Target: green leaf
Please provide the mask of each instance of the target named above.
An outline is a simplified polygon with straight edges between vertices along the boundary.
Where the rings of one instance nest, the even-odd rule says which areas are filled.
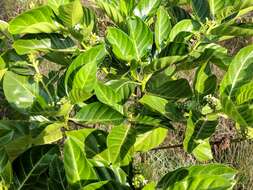
[[[37,95],[38,97],[39,91],[38,85],[34,82],[30,81],[30,78],[25,76],[18,75],[8,70],[5,74],[3,82],[3,87],[5,96],[8,102],[14,107],[21,110],[24,110],[31,107],[36,99]]]
[[[235,184],[235,176],[237,172],[233,169],[228,167],[221,164],[208,164],[210,165],[189,166],[191,167],[180,168],[174,171],[167,173],[158,183],[157,187],[168,190],[196,190],[202,189],[209,190],[215,190],[213,189],[226,190],[231,189]]]
[[[72,88],[69,94],[69,98],[72,104],[76,104],[81,103],[89,99],[93,96],[93,94],[85,91],[84,89],[78,88]]]
[[[9,187],[12,182],[13,178],[12,166],[10,161],[9,160],[8,154],[6,152],[4,148],[0,148],[0,156],[1,154],[0,159],[0,182],[7,187]]]
[[[144,71],[150,73],[151,73],[155,72],[160,71],[166,68],[183,60],[187,57],[185,56],[168,56],[166,57],[158,58],[154,60],[148,65],[144,68]]]
[[[253,26],[249,24],[239,24],[241,25],[235,24],[233,25],[225,23],[225,24],[220,25],[217,27],[211,30],[211,34],[221,36],[230,36],[241,37],[239,36],[245,37],[249,37],[253,35]]]
[[[148,27],[140,18],[136,17],[135,18],[131,18],[127,21],[130,34],[130,38],[131,38],[133,43],[136,50],[136,52],[137,60],[141,60],[142,57],[146,55],[149,50],[151,50],[153,42],[153,35],[149,28]]]
[[[250,71],[253,69],[253,45],[251,45],[241,49],[235,57],[230,65],[228,70],[223,79],[220,86],[220,92],[221,94],[225,94],[229,97],[233,98],[236,92],[242,85],[246,84],[251,81],[253,77],[252,76]]]
[[[20,39],[14,42],[13,45],[14,48],[18,54],[22,55],[39,51],[45,52],[52,51],[62,52],[67,51],[71,51],[75,52],[76,46],[73,41],[69,37],[65,38],[63,36],[56,34],[51,34],[49,35],[44,35],[28,36],[32,38],[24,39]]]
[[[52,18],[53,16],[53,12],[50,7],[46,6],[43,6],[32,10],[30,10],[22,14],[21,14],[12,20],[9,24],[9,30],[11,34],[15,34],[36,33],[50,33],[55,32],[58,30],[58,26]]]
[[[149,107],[152,110],[154,110],[161,114],[167,118],[171,120],[175,120],[176,121],[181,119],[181,115],[174,104],[165,99],[161,98],[157,96],[151,95],[145,95],[138,101],[142,104]]]
[[[75,115],[74,120],[79,121],[77,122],[96,123],[119,123],[123,121],[124,120],[124,116],[119,113],[108,106],[98,102],[94,102],[96,103],[92,103],[85,106]]]
[[[84,92],[90,93],[93,91],[97,80],[96,76],[97,70],[97,63],[95,62],[90,62],[81,67],[75,75],[72,86],[73,86],[72,88],[76,89],[80,89],[86,91]]]
[[[62,131],[61,133],[61,128],[64,127],[64,123],[54,123],[45,127],[45,128],[34,140],[33,138],[33,143],[34,145],[38,145],[49,144],[57,141],[63,138]]]
[[[120,0],[119,2],[120,10],[125,16],[129,16],[131,15],[136,3],[135,0]]]
[[[61,5],[59,8],[59,17],[63,22],[66,26],[71,27],[73,27],[78,24],[82,24],[81,23],[83,19],[83,10],[82,5],[80,1],[81,0],[74,0],[74,1],[67,4]]]
[[[134,146],[136,136],[135,131],[130,125],[121,125],[113,128],[109,134],[107,140],[107,144],[109,152],[109,156],[112,163],[115,164],[120,162],[123,161],[126,156],[131,148]]]
[[[234,120],[240,125],[244,127],[250,126],[253,125],[253,110],[251,109],[249,104],[246,104],[236,105],[236,103],[231,100],[231,98],[225,95],[222,95],[221,98],[222,108],[223,106],[223,112],[228,115],[228,116]]]
[[[194,32],[199,30],[200,26],[199,23],[193,20],[188,19],[184,19],[186,20],[183,20],[177,23],[172,29],[169,36],[169,39],[171,42],[174,41],[177,36],[178,35],[183,32],[185,32],[194,33]]]
[[[118,94],[120,97],[120,101],[121,103],[125,103],[134,92],[136,86],[137,86],[135,82],[130,81],[126,79],[122,79],[118,80],[111,80],[105,84],[109,86],[116,92],[114,93]]]
[[[163,120],[158,118],[152,117],[148,115],[139,115],[135,117],[136,118],[131,119],[131,123],[132,123],[138,126],[140,125],[140,127],[144,126],[146,126],[146,128],[151,127],[160,127],[167,128],[168,126],[171,127],[169,123],[169,125],[165,125],[168,123],[164,123]],[[144,129],[145,127],[143,128]]]
[[[50,6],[54,11],[58,16],[59,14],[59,10],[58,10],[61,5],[64,5],[69,3],[73,0],[48,0],[47,2],[48,6]]]
[[[168,13],[165,9],[166,8],[160,7],[157,13],[157,19],[155,25],[155,40],[156,46],[158,50],[159,51],[164,48],[169,38],[170,32],[172,28],[172,27],[169,14]]]
[[[236,96],[236,104],[238,105],[243,104],[252,100],[253,98],[253,82],[249,82],[251,83],[248,83],[240,87],[237,92],[235,96]]]
[[[101,8],[112,21],[118,24],[122,23],[124,19],[123,15],[121,13],[118,9],[116,5],[110,2],[102,0],[96,0],[96,4]]]
[[[136,54],[136,49],[134,44],[132,40],[127,34],[120,30],[116,28],[109,28],[107,31],[107,33],[106,38],[112,47],[112,50],[116,57],[119,59],[126,61],[131,61],[132,59],[136,59],[137,55]]]
[[[208,1],[210,0],[191,0],[192,6],[195,13],[202,22],[206,22],[206,19],[210,18],[210,6]]]
[[[215,18],[216,15],[225,8],[226,1],[224,0],[208,0],[210,9],[210,13],[212,16],[212,18]]]
[[[176,80],[170,80],[165,82],[158,87],[156,88],[150,87],[152,88],[147,89],[148,92],[166,99],[175,99],[186,98],[192,96],[192,91],[188,81],[185,79],[180,79]]]
[[[200,161],[205,161],[209,160],[213,158],[211,150],[211,147],[209,143],[209,139],[214,132],[218,123],[217,121],[213,121],[203,120],[201,119],[195,122],[193,121],[191,117],[187,120],[187,127],[183,144],[184,146],[184,150],[188,152],[189,153],[193,153],[196,158]]]
[[[0,32],[6,32],[4,31],[8,30],[9,24],[6,22],[2,20],[0,20]]]
[[[100,82],[97,82],[95,88],[95,92],[96,96],[100,102],[104,103],[104,104],[108,105],[122,114],[124,113],[123,106],[119,104],[122,100],[122,98],[120,94],[118,93],[112,88],[111,87]]]
[[[85,153],[87,158],[92,159],[93,159],[93,157],[99,154],[104,151],[107,147],[106,140],[108,133],[102,130],[93,130],[85,139],[85,144],[84,142],[85,149]]]
[[[142,190],[155,190],[155,186],[156,186],[155,182],[151,182],[146,185],[145,186]]]
[[[68,182],[72,185],[78,185],[81,189],[82,185],[82,180],[93,180],[97,179],[97,177],[95,172],[85,155],[84,150],[80,148],[78,144],[74,138],[68,137],[69,138],[65,141],[64,148],[64,165]]]
[[[85,139],[89,136],[94,132],[97,130],[93,128],[82,128],[84,129],[76,130],[68,131],[66,132],[66,136],[74,140],[77,145],[78,145],[81,150],[85,150],[86,149],[85,145],[86,147]],[[86,154],[86,151],[82,152],[85,154]]]
[[[68,189],[68,185],[66,177],[66,173],[65,173],[63,161],[58,157],[55,157],[53,161],[50,163],[49,170],[49,186],[51,189],[60,190],[64,190]]]
[[[134,10],[134,14],[144,20],[148,18],[149,17],[153,16],[155,14],[161,3],[161,0],[140,0]]]
[[[82,190],[97,190],[103,187],[103,186],[109,182],[110,181],[102,181],[98,182],[92,183],[88,185],[81,189]]]
[[[28,189],[32,188],[35,183],[37,186],[41,179],[40,179],[47,170],[49,168],[50,164],[54,159],[54,158],[60,154],[59,149],[57,145],[45,145],[41,146],[37,146],[30,149],[25,152],[16,159],[13,161],[14,181],[13,188],[19,190],[24,189]]]
[[[72,62],[67,71],[65,77],[65,81],[64,81],[66,93],[68,94],[68,85],[70,79],[71,81],[71,77],[70,77],[73,72],[76,71],[86,64],[91,63],[98,64],[103,60],[106,55],[106,52],[104,44],[102,45],[98,45],[93,47],[85,52],[81,54]]]
[[[211,73],[210,63],[209,65],[207,61],[206,63],[202,64],[197,71],[195,76],[194,87],[195,93],[197,97],[198,102],[199,101],[205,96],[214,92],[216,88],[217,77]]]
[[[154,128],[149,130],[137,131],[138,134],[137,135],[136,141],[134,145],[134,151],[139,152],[146,152],[156,147],[162,143],[165,139],[167,136],[168,130],[164,128],[158,127],[160,128]],[[144,125],[143,128],[145,128]]]

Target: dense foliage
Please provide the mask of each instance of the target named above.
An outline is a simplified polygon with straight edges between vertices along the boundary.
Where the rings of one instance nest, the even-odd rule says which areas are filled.
[[[166,138],[168,131],[174,130],[177,123],[182,123],[186,128],[183,144],[185,151],[194,155],[201,163],[213,159],[210,140],[215,131],[220,117],[230,118],[236,122],[238,130],[246,137],[253,124],[253,111],[252,107],[253,93],[252,75],[253,65],[253,45],[243,48],[234,57],[229,55],[227,49],[220,45],[222,41],[241,36],[253,36],[253,23],[238,22],[242,16],[253,10],[252,0],[200,0],[184,1],[177,0],[166,2],[159,0],[94,0],[90,7],[83,7],[79,0],[48,0],[47,4],[19,15],[8,23],[0,20],[0,70],[1,88],[8,114],[0,123],[0,189],[27,190],[45,189],[60,190],[70,189],[87,190],[141,189],[145,190],[164,189],[171,190],[232,189],[236,182],[236,170],[222,164],[206,164],[182,168],[169,172],[158,182],[148,182],[139,174],[135,172],[132,160],[136,152],[145,152],[159,146]],[[110,20],[108,26],[103,23],[102,18],[95,15],[98,9],[103,11]],[[180,74],[186,70],[195,71],[194,78],[182,78]],[[225,74],[221,81],[215,74],[214,69],[222,70]],[[191,5],[193,11],[185,11],[185,4]]]

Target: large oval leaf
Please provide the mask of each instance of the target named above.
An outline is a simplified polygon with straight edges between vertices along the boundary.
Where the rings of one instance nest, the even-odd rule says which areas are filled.
[[[210,165],[205,165],[193,166],[184,168],[180,168],[165,175],[159,182],[157,187],[168,190],[190,190],[188,189],[195,190],[201,190],[199,189],[208,190],[215,190],[213,189],[222,190],[226,190],[231,189],[235,184],[235,176],[237,172],[233,169],[223,165],[219,164],[208,164]]]
[[[253,77],[250,71],[253,69],[253,45],[250,45],[240,50],[238,54],[235,57],[230,65],[228,70],[223,79],[220,86],[220,92],[225,94],[230,97],[233,97],[238,89],[239,88],[243,85],[251,81]]]
[[[3,186],[9,187],[12,182],[13,179],[12,166],[7,153],[4,148],[0,148],[0,156],[1,154],[0,159],[0,181],[1,183],[0,188],[2,184],[3,185],[5,185]]]
[[[54,158],[58,156],[60,152],[57,145],[42,145],[44,146],[40,146],[34,147],[25,152],[16,159],[15,159],[13,163],[14,179],[14,183],[13,185],[14,189],[22,190],[25,189],[29,189],[33,187],[33,185],[37,185],[40,184],[40,180],[46,180],[44,177],[46,172]],[[48,184],[45,184],[44,188],[46,188]]]
[[[100,82],[97,82],[96,86],[95,84],[95,92],[96,96],[99,100],[101,102],[107,105],[108,105],[119,112],[123,114],[124,112],[123,107],[120,103],[122,102],[122,98],[120,94],[118,93],[112,88],[111,87]]]
[[[39,51],[47,52],[48,51],[54,51],[58,52],[75,51],[76,47],[74,43],[71,39],[72,38],[65,38],[61,35],[56,34],[53,34],[49,35],[32,35],[28,37],[25,39],[20,39],[14,42],[13,46],[17,53],[21,55]]]
[[[134,151],[146,152],[156,147],[162,143],[165,139],[167,136],[168,130],[164,128],[158,127],[160,128],[155,128],[147,130],[145,130],[145,126],[142,126],[143,129],[141,130],[137,130],[137,136],[136,141],[134,145]],[[147,126],[146,128],[148,128]]]
[[[155,14],[157,9],[158,9],[160,5],[162,0],[140,0],[137,5],[135,9],[134,10],[134,14],[139,17],[143,19],[144,20],[151,16]]]
[[[88,160],[85,155],[84,150],[79,147],[78,143],[74,138],[68,137],[67,141],[65,142],[64,149],[64,165],[68,182],[72,185],[74,185],[80,188],[82,187],[82,181],[88,180],[92,180],[97,179],[97,178],[96,174]]]
[[[199,23],[193,20],[188,19],[184,19],[186,20],[183,20],[177,23],[172,29],[170,33],[169,38],[170,41],[174,41],[174,40],[177,36],[178,35],[182,32],[188,32],[193,33],[193,32],[198,30],[200,27]]]
[[[11,34],[16,34],[35,33],[51,33],[57,31],[58,29],[57,25],[55,21],[53,21],[52,17],[54,16],[53,12],[50,7],[47,6],[43,6],[26,12],[18,16],[12,20],[9,24],[9,30]]]
[[[109,28],[107,32],[106,38],[111,45],[112,46],[112,50],[116,57],[122,60],[127,61],[131,61],[132,59],[136,59],[136,49],[133,42],[129,36],[127,34],[120,30],[116,28]]]
[[[163,47],[165,47],[167,41],[168,41],[170,33],[172,26],[170,21],[170,17],[167,11],[162,7],[158,10],[157,15],[157,19],[155,25],[155,40],[156,46],[159,52]]]
[[[100,45],[93,47],[85,52],[79,55],[72,63],[69,67],[66,73],[64,82],[65,86],[66,93],[68,94],[68,85],[70,78],[71,74],[75,71],[79,69],[83,66],[88,63],[92,63],[97,64],[101,61],[103,60],[106,55],[106,52],[104,44],[102,45]]]
[[[137,60],[141,60],[142,57],[152,48],[153,40],[153,35],[149,28],[148,27],[142,20],[137,17],[133,18],[128,19],[128,26],[130,34],[130,38],[131,38],[134,44],[136,51]]]
[[[202,22],[205,22],[209,17],[210,19],[210,7],[208,1],[209,0],[191,0],[193,9],[195,13],[199,18]]]
[[[70,27],[74,27],[76,25],[81,23],[83,19],[83,10],[82,5],[80,1],[81,0],[74,0],[74,1],[67,4],[64,4],[59,7],[59,17],[63,22],[66,26]]]
[[[37,83],[30,81],[30,77],[18,75],[10,71],[9,71],[7,72],[6,72],[4,77],[3,84],[4,93],[7,100],[11,105],[18,109],[23,110],[28,108],[32,106],[35,100],[39,93],[39,88]]]
[[[123,115],[104,104],[97,102],[84,106],[79,112],[78,112],[74,118],[77,122],[94,123],[119,123],[123,121],[124,119]]]
[[[124,160],[129,151],[133,146],[134,145],[136,136],[135,131],[130,125],[121,125],[113,128],[109,134],[107,140],[107,144],[109,152],[109,156],[112,163],[118,163]]]

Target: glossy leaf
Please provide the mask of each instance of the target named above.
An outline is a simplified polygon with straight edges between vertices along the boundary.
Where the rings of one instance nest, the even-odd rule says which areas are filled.
[[[81,190],[97,190],[101,188],[103,188],[104,185],[108,183],[108,181],[99,181],[101,182],[92,183],[82,188]]]
[[[66,73],[64,82],[65,86],[66,93],[68,93],[68,85],[70,78],[71,74],[75,71],[79,69],[83,66],[88,63],[92,63],[97,64],[103,60],[106,55],[105,45],[98,45],[98,46],[94,46],[94,47],[79,55],[72,63],[69,67]]]
[[[55,32],[59,29],[55,21],[54,22],[52,18],[53,16],[53,12],[50,7],[46,6],[44,6],[31,10],[30,10],[18,16],[12,20],[9,24],[9,30],[11,34],[15,34],[36,33],[50,33]]]
[[[248,102],[253,99],[253,83],[251,82],[249,83],[248,83],[240,87],[237,92],[235,96],[236,96],[236,102],[238,105]]]
[[[124,119],[123,115],[104,104],[97,102],[84,106],[75,116],[74,119],[75,120],[79,122],[94,123],[119,123],[123,121]]]
[[[45,129],[33,140],[33,144],[38,145],[49,144],[57,141],[61,139],[62,139],[63,135],[62,136],[61,128],[64,127],[64,123],[54,123],[45,127]]]
[[[202,22],[204,22],[209,18],[210,18],[211,14],[210,16],[211,12],[209,3],[208,1],[210,0],[191,0],[193,9],[196,14]],[[213,4],[212,6],[214,6]]]
[[[12,72],[9,71],[5,73],[5,76],[3,82],[3,87],[5,96],[9,103],[16,108],[23,110],[24,110],[31,107],[39,93],[38,83],[37,85],[36,83],[30,81],[29,77],[18,75]]]
[[[48,0],[47,2],[48,6],[50,6],[58,16],[59,14],[59,10],[58,10],[61,5],[67,4],[71,2],[72,1],[74,0]]]
[[[169,14],[168,13],[165,9],[166,8],[160,7],[157,13],[157,19],[155,25],[155,40],[156,46],[159,52],[163,47],[165,47],[167,41],[168,41],[171,29],[172,29],[172,27]]]
[[[235,183],[235,176],[237,172],[233,169],[223,165],[219,164],[208,164],[210,165],[189,166],[191,167],[180,168],[174,171],[167,173],[159,182],[157,187],[164,189],[171,190],[189,190],[187,189],[196,190],[200,189],[211,190],[216,189],[223,190],[232,189]]]
[[[226,2],[223,0],[208,0],[209,5],[210,9],[210,12],[213,18],[215,18],[216,15],[225,8],[225,6]]]
[[[124,110],[122,105],[120,105],[120,103],[122,100],[122,98],[120,94],[119,94],[112,88],[111,87],[100,82],[98,82],[95,87],[95,92],[96,96],[100,102],[104,103],[104,104],[108,105],[117,111],[123,114]]]
[[[81,67],[75,75],[72,86],[73,86],[72,88],[76,89],[80,89],[85,91],[85,92],[89,93],[93,91],[97,80],[96,76],[97,70],[97,63],[95,62],[90,62]]]
[[[72,185],[76,185],[80,187],[81,189],[82,185],[82,181],[87,180],[93,180],[97,178],[96,174],[88,160],[85,155],[84,150],[81,149],[78,145],[75,139],[74,139],[70,137],[65,141],[64,150],[64,165],[68,182]]]
[[[195,92],[198,101],[205,96],[209,94],[211,94],[215,91],[216,87],[217,77],[211,73],[210,65],[206,62],[200,67],[199,68],[196,74],[194,84]]]
[[[146,152],[158,146],[164,141],[167,136],[168,130],[160,127],[161,128],[156,128],[145,131],[145,130],[142,132],[138,131],[138,132],[135,144],[134,145],[134,151]],[[144,125],[143,128],[145,128]]]
[[[168,57],[164,57],[153,60],[154,61],[150,63],[150,64],[146,66],[144,70],[149,73],[160,71],[166,68],[183,60],[187,57],[185,56],[166,56]]]
[[[196,22],[196,21],[188,19],[184,19],[186,20],[183,20],[177,23],[172,29],[170,33],[169,38],[170,41],[174,41],[174,40],[177,36],[178,35],[182,32],[188,32],[193,33],[193,32],[198,30],[200,27],[199,23]]]
[[[50,176],[49,183],[49,187],[56,190],[66,190],[68,187],[68,185],[66,177],[66,173],[65,173],[63,161],[58,157],[55,157],[53,161],[50,163],[49,170],[49,178]]]
[[[108,136],[107,143],[108,148],[109,152],[110,159],[112,163],[117,163],[122,161],[125,157],[129,151],[133,146],[135,142],[135,132],[133,128],[131,126],[127,125],[119,125],[121,126],[117,126],[112,129]]]
[[[183,143],[185,151],[190,152],[188,153],[193,153],[196,158],[200,161],[204,161],[209,160],[213,158],[212,155],[211,148],[209,143],[209,139],[214,132],[218,123],[217,121],[197,120],[199,121],[194,122],[190,116],[187,122],[187,128],[185,134],[184,142]]]
[[[106,38],[112,47],[112,50],[116,57],[119,59],[126,61],[131,61],[132,59],[136,59],[137,55],[136,54],[136,49],[134,43],[128,35],[122,31],[118,29],[114,28],[109,28],[107,31],[107,33]]]
[[[159,7],[161,3],[161,0],[140,0],[134,10],[134,14],[144,20],[148,18],[149,17],[153,16],[156,12],[156,11]]]
[[[170,99],[177,99],[190,97],[192,95],[192,91],[188,81],[185,79],[179,79],[177,80],[171,80],[167,81],[158,87],[156,88],[151,88],[147,91],[163,98]]]
[[[108,1],[100,0],[96,0],[97,5],[101,8],[112,21],[118,24],[122,23],[124,19],[124,18],[120,11],[115,4]]]
[[[0,20],[0,32],[4,32],[8,29],[9,25],[8,23],[2,20]]]
[[[70,27],[74,27],[76,25],[81,23],[83,18],[83,10],[82,5],[80,1],[81,0],[74,0],[74,1],[67,4],[61,5],[59,8],[59,17],[63,22],[66,26]]]
[[[44,179],[39,179],[44,176],[42,174],[46,172],[50,165],[50,164],[59,153],[59,151],[58,146],[54,145],[45,145],[41,146],[33,147],[25,152],[15,160],[14,160],[13,164],[14,178],[14,182],[13,187],[20,190],[23,189],[28,189],[32,188],[33,185],[39,182],[39,180],[46,180]]]
[[[55,34],[50,34],[52,35],[42,35],[32,36],[30,36],[35,38],[30,39],[20,39],[14,42],[13,45],[13,46],[17,53],[21,55],[35,52],[40,51],[45,52],[52,51],[63,52],[67,49],[69,51],[75,51],[76,47],[73,41],[69,38],[64,38],[63,36]]]
[[[125,103],[134,92],[136,85],[137,87],[136,83],[133,82],[126,79],[121,79],[119,80],[112,80],[107,83],[107,85],[111,87],[115,92],[117,94],[119,94],[120,98],[120,102]]]
[[[148,27],[142,20],[137,17],[133,18],[128,19],[128,26],[130,34],[130,38],[132,39],[136,52],[137,60],[141,60],[142,57],[145,56],[148,51],[152,48],[153,40],[153,35],[149,28]]]
[[[1,183],[7,187],[9,187],[12,182],[13,177],[12,168],[11,161],[10,163],[8,155],[3,147],[2,149],[1,147],[0,152],[0,156],[1,154],[0,161],[0,179]]]
[[[167,118],[171,120],[177,120],[181,118],[180,114],[177,109],[175,105],[167,100],[157,96],[151,95],[145,95],[140,99],[140,103],[147,106],[152,110],[154,110],[161,114]]]
[[[212,30],[211,29],[211,34],[215,35],[224,36],[233,36],[238,37],[236,36],[248,37],[253,35],[252,29],[253,29],[252,25],[245,24],[237,25],[224,24],[217,27]]]
[[[223,93],[232,98],[235,94],[238,89],[239,88],[243,85],[251,81],[252,80],[252,76],[249,71],[253,68],[253,47],[252,45],[244,48],[240,50],[233,60],[229,67],[229,68],[223,79],[221,83],[220,90],[221,93]]]

